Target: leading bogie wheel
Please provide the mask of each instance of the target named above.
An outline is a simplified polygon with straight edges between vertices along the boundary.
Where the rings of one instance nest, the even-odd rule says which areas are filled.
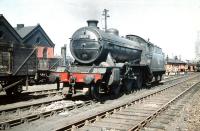
[[[65,99],[71,99],[72,98],[72,94],[70,90],[70,87],[63,87],[62,92],[63,95]]]

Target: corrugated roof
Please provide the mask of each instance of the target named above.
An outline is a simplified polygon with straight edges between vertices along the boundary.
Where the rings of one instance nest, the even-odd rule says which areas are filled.
[[[37,25],[35,26],[27,26],[19,29],[16,27],[14,28],[21,37],[23,38],[28,34],[34,29],[38,26]]]

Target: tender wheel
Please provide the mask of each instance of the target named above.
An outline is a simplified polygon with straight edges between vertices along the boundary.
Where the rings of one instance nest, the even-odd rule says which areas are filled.
[[[114,98],[114,99],[119,97],[121,92],[121,85],[119,84],[115,84],[117,85],[113,85],[111,88],[111,97]]]
[[[131,79],[126,79],[124,82],[124,90],[126,94],[132,93],[131,92],[133,88],[134,81]]]
[[[159,75],[159,81],[162,81],[162,75]]]
[[[139,74],[139,75],[135,81],[135,87],[139,89],[142,88],[143,81],[142,76],[142,74]]]
[[[101,87],[101,83],[99,82],[95,83],[97,84],[92,84],[90,88],[92,89],[90,89],[91,95],[92,98],[97,100],[100,101],[102,100],[102,95],[100,93]]]
[[[158,80],[158,75],[153,76],[155,77],[155,83],[156,83],[160,82]]]

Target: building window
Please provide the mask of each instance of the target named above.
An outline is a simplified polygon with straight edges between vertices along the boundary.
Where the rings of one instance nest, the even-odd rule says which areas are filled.
[[[47,48],[44,48],[43,53],[43,58],[47,58]]]
[[[42,38],[38,37],[37,36],[36,43],[39,43],[41,39]]]
[[[4,33],[3,31],[0,31],[0,39],[3,39]]]
[[[10,53],[8,52],[4,52],[0,51],[0,73],[2,73],[9,72],[10,66]]]

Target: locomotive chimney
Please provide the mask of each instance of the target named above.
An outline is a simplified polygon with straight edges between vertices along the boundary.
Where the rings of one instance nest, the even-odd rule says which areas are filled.
[[[88,26],[89,27],[97,27],[98,21],[99,20],[87,20]]]

